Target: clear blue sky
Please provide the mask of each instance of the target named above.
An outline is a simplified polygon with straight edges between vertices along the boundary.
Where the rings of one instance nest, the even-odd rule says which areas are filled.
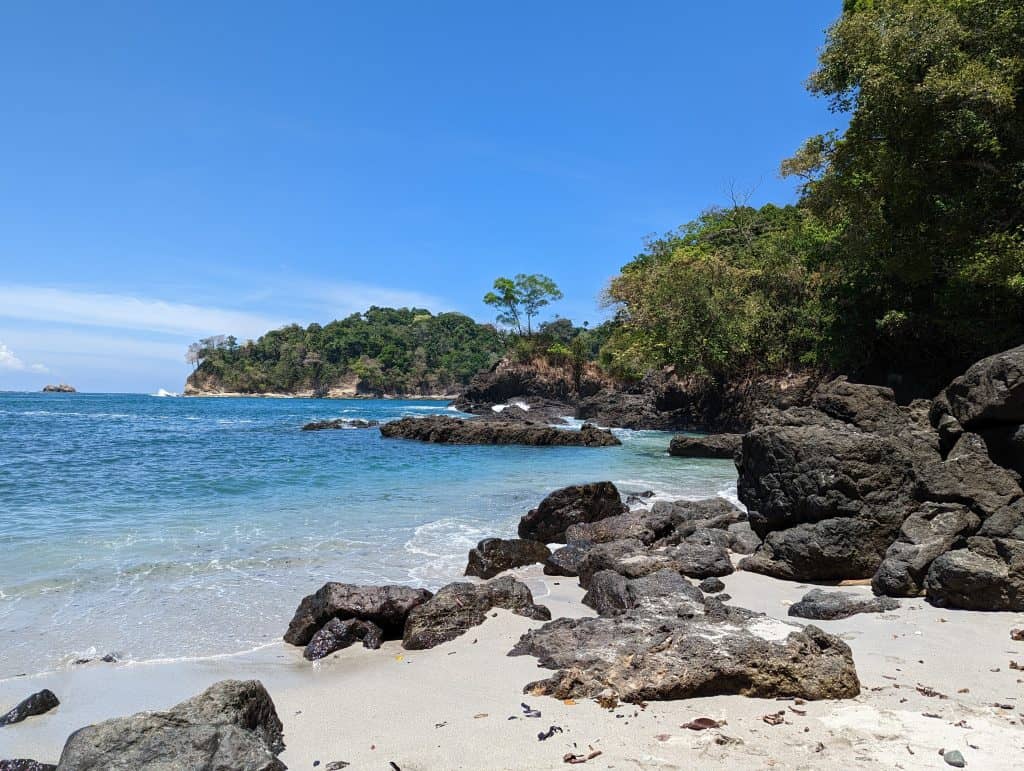
[[[640,249],[644,235],[672,229],[725,198],[729,185],[755,189],[753,202],[793,200],[794,184],[776,178],[777,164],[807,136],[837,125],[837,118],[802,88],[840,0],[679,2],[308,2],[272,4],[249,2],[5,3],[0,14],[0,389],[35,389],[63,379],[85,390],[130,391],[179,390],[188,371],[182,355],[189,341],[213,332],[248,337],[285,322],[327,321],[374,304],[414,304],[491,319],[480,299],[497,274],[542,271],[559,282],[567,298],[551,309],[578,322],[602,318],[597,298],[610,277]]]

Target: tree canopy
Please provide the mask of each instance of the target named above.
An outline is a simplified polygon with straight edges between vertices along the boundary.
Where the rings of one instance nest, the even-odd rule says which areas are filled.
[[[483,301],[498,310],[497,319],[499,323],[513,327],[518,334],[533,335],[533,322],[542,308],[563,297],[563,293],[551,278],[542,274],[520,274],[513,279],[501,276],[494,281],[493,290],[484,296]],[[523,324],[524,320],[526,325],[524,330]]]

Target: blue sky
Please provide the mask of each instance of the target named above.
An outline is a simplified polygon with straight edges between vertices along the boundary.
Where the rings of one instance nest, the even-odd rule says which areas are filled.
[[[189,369],[182,356],[189,341],[215,332],[250,337],[285,322],[324,322],[374,304],[417,305],[492,318],[480,299],[497,275],[541,271],[558,280],[567,297],[551,310],[576,321],[601,319],[598,296],[610,277],[641,248],[644,235],[670,230],[727,197],[729,186],[754,191],[752,202],[793,200],[794,184],[777,178],[778,163],[806,137],[839,124],[803,87],[840,0],[678,2],[305,2],[275,5],[251,2],[6,3],[0,13],[0,389],[32,389],[59,379],[91,391],[179,390]]]

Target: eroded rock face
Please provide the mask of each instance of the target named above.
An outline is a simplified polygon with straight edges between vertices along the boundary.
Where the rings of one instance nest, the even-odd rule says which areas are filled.
[[[356,619],[341,620],[333,618],[316,633],[307,645],[303,654],[307,660],[316,661],[337,651],[348,647],[360,641],[366,649],[378,649],[383,641],[383,632],[375,623]]]
[[[372,622],[382,629],[385,639],[396,639],[402,636],[406,618],[411,610],[429,599],[433,594],[427,590],[395,585],[367,586],[329,582],[315,593],[307,596],[300,603],[284,637],[285,641],[293,645],[306,646],[317,631],[333,618],[344,620],[354,618]]]
[[[614,616],[577,619],[559,619],[524,635],[508,655],[536,655],[542,667],[557,670],[553,676],[527,685],[523,691],[560,698],[589,698],[635,702],[730,694],[770,698],[786,696],[814,699],[855,697],[860,688],[849,647],[843,641],[811,625],[803,628],[742,609],[728,608],[710,598],[705,611],[687,618],[640,609],[627,610]]]
[[[57,707],[60,702],[54,693],[48,689],[44,689],[26,698],[6,713],[0,716],[0,727],[11,725],[22,721],[30,717],[41,715]]]
[[[442,588],[429,600],[413,609],[406,620],[402,647],[414,650],[431,648],[460,636],[469,629],[484,622],[488,611],[495,607],[502,608],[531,619],[546,620],[551,618],[550,612],[546,607],[535,604],[528,586],[506,575],[482,584],[452,583]]]
[[[961,376],[955,379],[945,390],[940,398],[952,416],[966,429],[973,430],[999,424],[1024,424],[1024,344],[981,360],[973,365]]]
[[[742,441],[742,434],[734,433],[714,434],[700,436],[678,435],[671,440],[668,450],[668,454],[676,457],[730,459],[734,458],[740,450]]]
[[[850,592],[836,591],[825,591],[821,589],[812,589],[805,594],[800,601],[790,606],[787,615],[816,620],[836,620],[862,613],[878,613],[899,608],[899,601],[888,597],[863,597]]]
[[[528,512],[521,520],[518,527],[518,533],[521,538],[548,543],[555,542],[566,543],[566,529],[574,524],[595,522],[625,512],[626,508],[616,487],[612,482],[606,481],[566,487],[552,492],[534,509]]]
[[[409,417],[383,424],[380,428],[382,437],[408,439],[435,443],[481,445],[504,445],[511,444],[541,446],[571,446],[604,447],[622,444],[611,432],[586,423],[578,431],[553,428],[545,424],[524,421],[464,419],[438,415],[424,417]]]
[[[198,696],[181,703],[166,712],[139,713],[130,717],[116,718],[83,728],[71,735],[64,747],[58,766],[63,771],[166,771],[170,769],[188,769],[194,771],[283,771],[287,767],[276,757],[284,748],[282,725],[269,695],[259,681],[228,681],[217,683]]]
[[[547,546],[537,541],[522,539],[508,539],[490,538],[480,541],[474,549],[470,550],[465,575],[479,577],[485,579],[492,578],[500,573],[515,567],[545,562],[552,554]]]

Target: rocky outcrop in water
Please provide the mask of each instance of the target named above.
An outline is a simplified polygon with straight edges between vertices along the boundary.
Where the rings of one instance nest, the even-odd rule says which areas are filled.
[[[59,764],[61,771],[168,771],[173,768],[194,771],[283,771],[287,768],[277,757],[284,749],[283,728],[271,698],[260,682],[227,680],[215,684],[201,694],[179,704],[166,712],[144,712],[128,717],[116,718],[82,728],[70,736],[64,747]]]
[[[429,600],[413,609],[407,618],[402,644],[404,648],[413,650],[428,649],[452,640],[484,622],[488,611],[494,608],[502,608],[531,619],[548,620],[552,617],[548,608],[534,604],[532,594],[526,585],[506,575],[482,584],[452,583],[442,588]]]
[[[678,435],[672,439],[668,448],[668,454],[676,457],[732,459],[736,456],[740,449],[742,441],[742,434],[731,433],[698,436]]]
[[[430,599],[433,594],[427,590],[396,585],[374,586],[365,586],[333,582],[328,582],[315,593],[307,596],[301,601],[284,636],[284,640],[292,645],[305,646],[311,641],[315,633],[333,619],[345,620],[354,619],[371,622],[381,629],[385,639],[397,639],[403,635],[406,619],[411,610]]]
[[[626,508],[618,490],[612,482],[606,481],[565,487],[553,492],[543,499],[539,505],[522,517],[518,527],[518,534],[521,538],[543,542],[565,542],[567,528],[574,524],[595,522],[625,512]]]
[[[72,386],[65,383],[59,384],[49,384],[43,387],[42,392],[47,393],[77,393],[76,389]]]
[[[474,549],[470,550],[465,575],[488,579],[515,567],[545,562],[551,555],[551,551],[543,544],[534,540],[489,538],[480,541]]]
[[[7,726],[23,721],[30,717],[41,715],[59,706],[60,702],[54,693],[48,689],[44,689],[29,696],[0,717],[0,727]]]
[[[386,423],[380,427],[381,435],[387,438],[411,439],[426,442],[452,444],[481,445],[507,445],[604,447],[621,445],[620,441],[609,431],[585,423],[579,430],[559,429],[544,424],[510,420],[498,420],[463,419],[444,416],[429,416],[420,418],[409,417]]]
[[[302,428],[303,431],[337,430],[350,429],[362,429],[376,427],[380,426],[380,422],[376,420],[352,419],[330,419],[328,420],[316,421],[305,424]]]
[[[899,608],[899,601],[888,597],[862,597],[849,592],[835,591],[825,591],[821,589],[811,589],[800,600],[789,607],[787,615],[814,620],[832,620],[846,618],[859,613],[879,613]]]

